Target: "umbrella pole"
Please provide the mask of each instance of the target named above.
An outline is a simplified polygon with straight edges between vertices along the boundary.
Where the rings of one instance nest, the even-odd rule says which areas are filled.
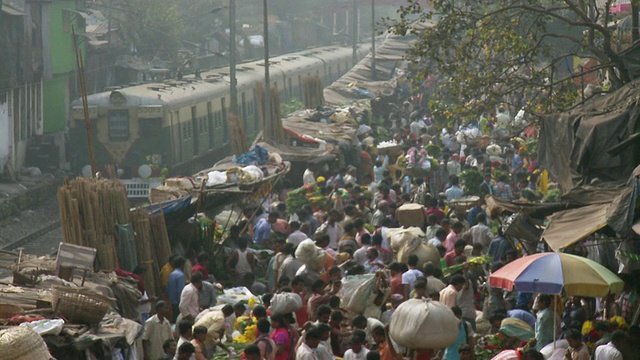
[[[554,352],[556,349],[557,329],[557,313],[558,295],[554,295],[553,314],[553,319],[554,324],[553,331],[553,344]]]

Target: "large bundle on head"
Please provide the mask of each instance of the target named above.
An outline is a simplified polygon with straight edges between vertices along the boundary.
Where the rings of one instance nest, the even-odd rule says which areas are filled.
[[[397,209],[397,218],[401,226],[418,227],[423,227],[425,223],[426,219],[426,215],[425,211],[424,206],[414,203],[408,203],[404,204]]]
[[[274,294],[271,300],[270,307],[269,307],[271,314],[284,314],[297,311],[301,309],[303,305],[302,299],[298,294],[289,292]]]
[[[389,287],[384,272],[380,271],[375,274],[356,275],[346,276],[342,282],[341,295],[342,301],[341,305],[346,309],[357,314],[363,314],[369,305],[373,302],[379,291],[383,291]]]
[[[31,329],[26,327],[13,327],[5,330],[0,330],[0,350],[1,358],[5,360],[47,360],[52,358],[43,339],[38,333]]]
[[[435,349],[446,348],[454,343],[458,335],[459,321],[455,316],[449,307],[437,301],[433,301],[429,299],[411,299],[399,305],[392,315],[389,327],[390,337],[400,346],[410,349]]]
[[[410,227],[408,228],[392,228],[387,230],[386,234],[389,239],[391,248],[395,252],[399,251],[410,239],[417,238],[421,238],[426,240],[426,235],[420,228],[416,227]]]
[[[395,260],[403,263],[407,262],[409,256],[413,254],[418,257],[418,264],[421,268],[425,263],[430,262],[438,264],[440,260],[440,255],[437,249],[432,245],[426,243],[426,237],[423,231],[417,227],[410,227],[406,229],[401,228],[391,229],[388,230],[387,234],[390,240],[390,244],[395,254]]]
[[[296,249],[295,255],[298,260],[304,264],[308,268],[314,271],[318,271],[320,270],[327,255],[325,251],[321,249],[316,246],[314,241],[310,239],[306,239],[300,243]]]

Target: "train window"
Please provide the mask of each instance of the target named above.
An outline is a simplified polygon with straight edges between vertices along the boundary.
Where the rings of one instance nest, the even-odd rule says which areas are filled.
[[[334,82],[333,81],[333,78],[332,69],[330,65],[328,68],[328,78],[330,83]]]
[[[293,98],[294,96],[293,88],[292,83],[292,79],[290,78],[288,78],[288,92],[289,98]]]
[[[202,117],[199,120],[200,133],[206,133],[208,132],[207,119],[208,118]]]
[[[337,73],[339,77],[342,73],[341,72],[341,68],[339,62],[337,65]]]
[[[212,105],[212,103],[211,102],[207,102],[207,116],[209,120],[209,122],[211,122],[213,118]]]
[[[129,115],[128,110],[110,110],[108,113],[108,118],[109,136],[110,140],[117,141],[123,141],[128,140],[130,136],[129,121]]]

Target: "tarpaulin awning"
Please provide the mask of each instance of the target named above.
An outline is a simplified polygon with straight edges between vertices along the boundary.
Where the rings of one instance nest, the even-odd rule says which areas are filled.
[[[560,186],[565,192],[579,186],[589,185],[598,186],[611,183],[623,185],[639,162],[637,146],[626,146],[613,153],[609,151],[624,144],[634,133],[640,118],[640,81],[634,81],[606,95],[597,95],[587,101],[582,105],[560,114],[549,115],[542,120],[539,144],[539,158],[541,166],[546,168],[557,179]]]
[[[609,204],[596,204],[558,212],[549,217],[549,224],[543,233],[542,238],[554,251],[558,251],[568,247],[601,229],[607,225],[607,216],[609,208]]]

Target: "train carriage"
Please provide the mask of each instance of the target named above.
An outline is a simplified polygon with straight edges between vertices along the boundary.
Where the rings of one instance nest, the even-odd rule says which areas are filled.
[[[201,73],[201,80],[190,76],[176,80],[125,87],[88,96],[88,102],[97,161],[99,165],[117,165],[122,178],[148,177],[148,168],[152,169],[152,176],[160,176],[161,170],[166,168],[171,173],[193,173],[216,162],[231,153],[230,136],[226,120],[230,101],[229,90],[230,84],[229,67]],[[309,76],[319,76],[327,86],[353,66],[351,48],[330,46],[275,57],[270,60],[271,86],[278,89],[280,101],[288,101],[294,98],[304,100],[303,82]],[[257,108],[256,83],[264,81],[264,62],[255,61],[236,65],[238,116],[243,119],[246,134],[251,137],[261,130],[260,116]],[[89,159],[86,149],[86,132],[81,99],[72,102],[68,155],[74,171],[86,170]],[[365,55],[363,49],[358,49],[358,60]],[[145,174],[139,173],[141,165],[146,165]]]

